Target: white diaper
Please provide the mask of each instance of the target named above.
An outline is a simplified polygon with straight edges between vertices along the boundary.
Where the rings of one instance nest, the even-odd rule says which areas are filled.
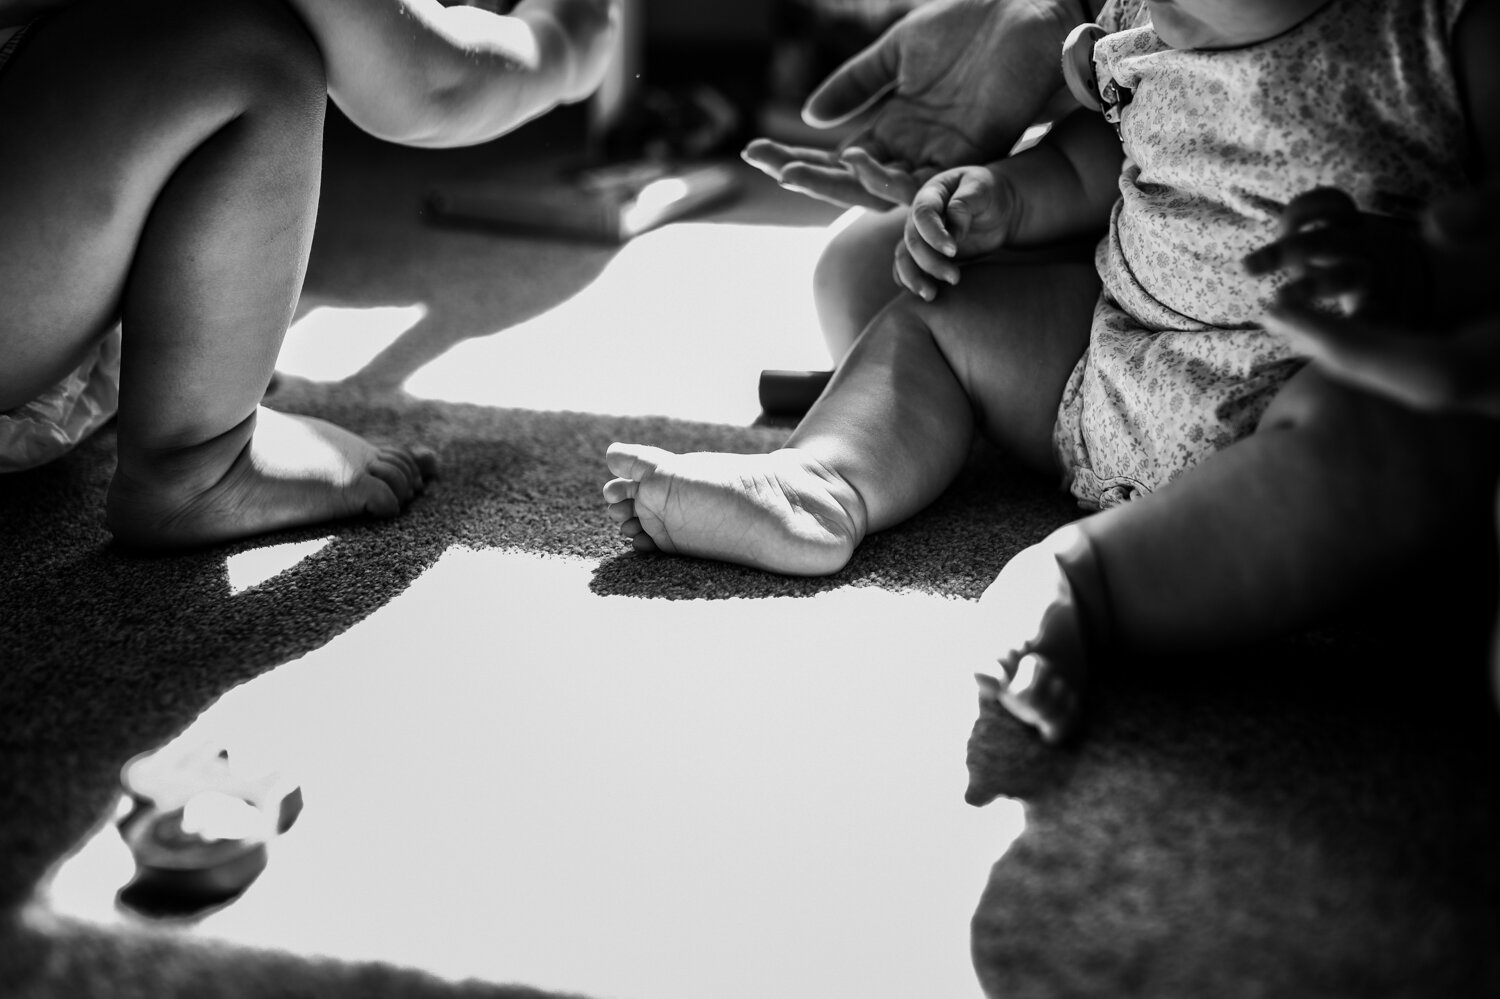
[[[117,409],[120,366],[120,328],[117,324],[95,347],[72,373],[39,397],[17,408],[0,413],[0,473],[19,471],[39,466],[66,454],[115,415]]]

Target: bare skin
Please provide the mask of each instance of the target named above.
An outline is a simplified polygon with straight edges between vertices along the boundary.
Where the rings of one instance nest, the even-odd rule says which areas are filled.
[[[870,117],[850,143],[881,163],[900,164],[919,179],[948,166],[983,161],[1008,151],[1028,126],[1066,107],[1054,101],[1064,87],[1056,54],[1071,27],[1097,14],[1103,0],[931,0],[904,16],[877,41],[836,69],[809,98],[802,115],[809,124],[826,127],[841,123],[867,109]],[[834,151],[787,146],[769,139],[757,139],[744,150],[745,159],[788,188],[841,205],[886,210],[901,201],[882,185],[870,185]]]
[[[613,517],[638,550],[720,559],[792,575],[827,575],[843,567],[866,534],[867,519],[861,497],[852,485],[803,451],[789,448],[768,454],[746,455],[705,452],[677,454],[649,446],[614,444],[607,450],[606,463],[616,477],[604,490]]]
[[[59,379],[119,314],[124,332],[118,425],[119,465],[107,499],[106,521],[121,542],[154,549],[194,545],[360,513],[393,516],[435,470],[431,453],[375,445],[326,423],[259,410],[304,274],[318,195],[324,86],[318,53],[306,31],[278,5],[246,0],[209,9],[175,2],[145,2],[122,9],[68,8],[42,24],[0,79],[0,131],[31,155],[0,160],[0,210],[9,221],[0,240],[0,284],[33,292],[12,297],[0,326],[0,409],[19,405]]]
[[[1307,368],[1278,396],[1257,434],[1219,453],[1158,492],[1075,523],[1011,560],[981,600],[976,623],[987,651],[977,661],[989,687],[1010,711],[1054,742],[1076,733],[1086,692],[1091,644],[1142,654],[1179,654],[1290,633],[1350,607],[1373,588],[1418,578],[1434,552],[1450,551],[1487,526],[1490,478],[1498,463],[1494,434],[1481,422],[1423,416],[1339,386]],[[861,538],[922,510],[953,479],[976,430],[1045,468],[1050,459],[1050,425],[1065,377],[1088,334],[1090,268],[1001,266],[977,281],[972,270],[937,310],[906,297],[892,304],[860,339],[823,397],[776,455],[674,455],[638,445],[615,444],[606,459],[615,478],[604,487],[610,514],[638,551],[675,551],[791,573],[835,571]],[[843,509],[846,517],[808,518],[788,497],[836,498],[821,510]],[[1204,552],[1215,553],[1216,572],[1204,573]],[[969,325],[976,312],[988,315],[984,327]]]
[[[0,412],[21,405],[58,382],[118,320],[122,330],[117,469],[106,500],[106,522],[119,542],[155,551],[193,546],[355,515],[394,517],[437,471],[434,454],[423,447],[374,443],[324,421],[275,412],[261,406],[305,274],[319,197],[324,109],[330,94],[357,123],[389,140],[419,145],[454,145],[489,139],[562,102],[586,96],[602,73],[617,10],[615,0],[524,0],[509,17],[422,0],[229,0],[206,5],[185,0],[46,0],[48,14],[0,73],[0,133],[26,156],[0,156],[0,285],[9,290],[0,330]]]
[[[1500,468],[1500,440],[1486,420],[1426,414],[1344,387],[1308,366],[1282,388],[1253,434],[1202,461],[1155,492],[1072,524],[1012,559],[979,604],[984,685],[1016,716],[1056,742],[1077,731],[1091,663],[1104,648],[1144,655],[1180,654],[1269,639],[1325,620],[1373,593],[1412,585],[1488,527],[1494,475]],[[1063,379],[1085,347],[1093,298],[1061,265],[1000,269],[975,266],[972,255],[1046,234],[1074,234],[1098,207],[1108,171],[1059,170],[1059,152],[1077,167],[1105,152],[1097,124],[1068,119],[1039,153],[934,177],[914,201],[894,269],[908,291],[878,314],[847,355],[836,377],[786,445],[858,493],[870,533],[923,509],[953,478],[975,430],[1044,468]],[[715,531],[735,531],[737,551],[747,548],[743,529],[786,531],[779,489],[738,490],[742,472],[732,460],[718,466],[713,517],[694,524],[697,546],[715,557],[736,557],[709,544]],[[635,506],[643,485],[612,464],[616,478],[605,487],[612,515],[639,550],[652,550]],[[669,532],[684,531],[704,484],[667,481],[652,492],[673,497],[674,509],[650,511]],[[1489,86],[1467,90],[1484,162],[1495,163]],[[1478,54],[1500,27],[1496,6],[1474,7],[1462,51]],[[1317,3],[1264,4],[1276,27],[1305,16]],[[1201,21],[1231,8],[1196,0],[1181,6]],[[726,492],[760,515],[733,514]],[[655,461],[647,473],[672,475],[672,461]],[[629,458],[635,445],[616,445],[611,454]],[[1023,197],[1027,213],[1008,213]],[[965,211],[947,210],[962,195]]]
[[[1019,252],[1003,262],[976,268],[985,272],[938,308],[906,296],[892,300],[856,343],[827,390],[772,462],[746,455],[677,456],[641,445],[615,444],[606,457],[614,479],[604,487],[611,515],[638,550],[676,550],[679,533],[693,536],[691,554],[742,561],[737,554],[753,549],[757,567],[800,574],[837,571],[865,535],[893,526],[931,503],[961,469],[976,431],[980,429],[1039,467],[1056,469],[1051,446],[1051,423],[1065,380],[1083,349],[1099,279],[1087,258],[1035,263]],[[974,415],[964,385],[983,389],[981,397],[993,402]],[[803,551],[815,521],[817,558]],[[737,549],[724,551],[715,536],[733,534]],[[969,338],[969,326],[988,328],[993,336]],[[810,522],[803,512],[811,505],[819,514]]]
[[[971,269],[965,283],[936,306],[907,295],[892,300],[860,337],[823,395],[781,450],[770,455],[672,454],[657,448],[615,443],[606,456],[613,478],[603,489],[611,517],[639,551],[662,551],[728,560],[783,573],[823,574],[839,570],[866,535],[893,526],[929,505],[959,473],[978,432],[1040,469],[1059,471],[1051,443],[1052,424],[1065,381],[1085,346],[1098,280],[1088,252],[1011,252]],[[981,601],[983,661],[1016,675],[1005,691],[1006,705],[1051,737],[1064,738],[1077,711],[1052,662],[1081,663],[1079,602],[1070,598],[1072,581],[1041,547],[1013,561]],[[1043,609],[1055,603],[1044,630],[1037,627]],[[1036,593],[1050,597],[1039,607]]]
[[[1332,253],[1327,245],[1297,246],[1317,234],[1297,232],[1263,251],[1267,256],[1315,258],[1324,267],[1283,288],[1267,326],[1292,340],[1331,378],[1423,413],[1465,413],[1494,420],[1500,417],[1500,314],[1495,308],[1485,280],[1500,249],[1500,186],[1492,183],[1484,190],[1459,193],[1434,206],[1424,219],[1425,250],[1433,259],[1432,274],[1456,286],[1443,288],[1396,286],[1396,290],[1423,292],[1414,315],[1404,316],[1399,308],[1365,316],[1360,309],[1332,309],[1330,299],[1343,305],[1352,292],[1357,304],[1369,298],[1368,275],[1378,273],[1379,246],[1372,246],[1363,219],[1353,218],[1346,244]],[[1500,612],[1492,617],[1491,692],[1500,700]],[[1351,273],[1360,279],[1351,283],[1338,278]],[[1336,225],[1323,226],[1337,234]]]

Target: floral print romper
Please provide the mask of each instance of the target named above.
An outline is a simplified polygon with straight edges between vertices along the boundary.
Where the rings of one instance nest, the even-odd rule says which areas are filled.
[[[1342,188],[1363,211],[1413,219],[1429,201],[1466,184],[1467,140],[1450,39],[1465,0],[1333,0],[1297,26],[1269,40],[1233,50],[1173,50],[1154,34],[1144,0],[1108,0],[1098,20],[1105,32],[1092,53],[1106,116],[1116,122],[1126,155],[1107,235],[1095,251],[1103,287],[1093,318],[1089,347],[1067,382],[1053,436],[1070,489],[1083,507],[1106,508],[1156,489],[1206,457],[1253,432],[1272,397],[1304,363],[1281,338],[1263,329],[1259,318],[1274,296],[1277,280],[1245,274],[1242,257],[1276,238],[1279,213],[1291,199],[1318,186]]]

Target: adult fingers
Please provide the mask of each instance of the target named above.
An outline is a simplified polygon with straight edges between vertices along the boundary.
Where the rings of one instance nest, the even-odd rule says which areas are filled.
[[[893,204],[910,204],[916,193],[917,186],[910,173],[896,165],[881,163],[860,147],[851,147],[843,150],[840,156],[842,162],[853,171],[866,191]]]
[[[788,189],[843,207],[861,207],[881,211],[894,207],[892,202],[867,190],[854,173],[842,165],[836,168],[804,163],[794,163],[784,168],[779,182]]]
[[[825,79],[805,102],[802,112],[803,120],[814,127],[831,127],[853,118],[871,106],[895,88],[900,62],[899,46],[893,33],[888,31],[872,44],[848,60]]]
[[[749,143],[741,153],[743,159],[788,189],[844,207],[863,207],[883,210],[891,207],[891,202],[868,191],[853,172],[839,160],[836,152],[826,149],[785,145],[762,137]]]
[[[742,159],[775,179],[781,181],[781,174],[788,166],[798,163],[803,163],[827,166],[838,166],[837,155],[832,150],[786,145],[767,138],[757,138],[749,143],[741,153]]]

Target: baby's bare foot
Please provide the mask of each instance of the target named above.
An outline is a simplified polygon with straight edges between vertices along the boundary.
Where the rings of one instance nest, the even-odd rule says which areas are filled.
[[[106,501],[106,523],[119,542],[146,549],[170,549],[205,545],[276,530],[359,515],[395,517],[436,473],[436,459],[430,450],[378,445],[325,421],[261,408],[241,425],[203,444],[170,453],[144,453],[122,441],[119,464]]]
[[[662,552],[723,560],[792,575],[825,575],[844,567],[865,533],[866,519],[863,501],[855,489],[821,463],[793,448],[767,454],[673,453],[656,447],[616,443],[609,447],[605,460],[615,477],[603,487],[610,515],[637,550]]]
[[[1088,667],[1083,610],[1070,572],[1094,573],[1090,549],[1081,532],[1070,526],[1014,556],[980,599],[979,629],[989,657],[1002,668],[996,676],[980,676],[981,688],[995,696],[1003,707],[1023,722],[1036,728],[1045,740],[1054,744],[1071,738],[1079,728],[1088,678]]]

